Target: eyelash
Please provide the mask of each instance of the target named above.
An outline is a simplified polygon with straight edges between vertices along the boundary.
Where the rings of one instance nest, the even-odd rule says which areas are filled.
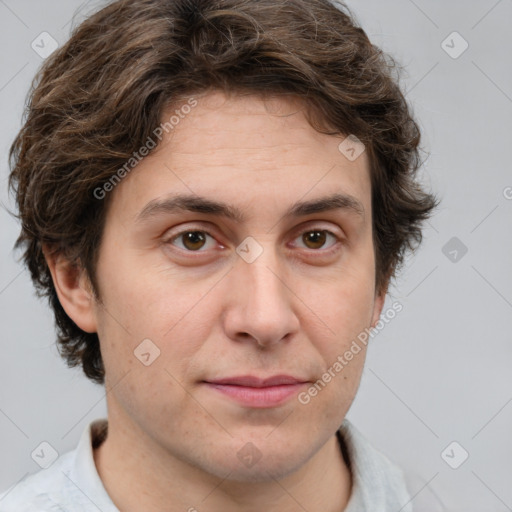
[[[307,233],[316,232],[322,232],[334,238],[334,242],[330,248],[326,249],[312,249],[304,248],[305,250],[324,255],[328,255],[336,251],[340,243],[344,242],[338,235],[327,229],[316,227],[312,227],[301,232],[294,238],[296,239]],[[175,245],[172,242],[179,239],[185,234],[190,233],[202,233],[214,239],[216,238],[205,229],[198,229],[191,228],[181,231],[164,241],[165,244]],[[179,250],[190,254],[207,252],[207,250],[200,249],[196,251],[189,250],[185,248],[178,247]]]

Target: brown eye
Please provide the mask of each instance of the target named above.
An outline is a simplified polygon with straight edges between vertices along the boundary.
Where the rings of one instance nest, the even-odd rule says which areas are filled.
[[[319,254],[324,255],[337,249],[338,246],[342,243],[342,239],[332,232],[326,229],[310,229],[301,233],[296,239],[296,247],[303,249],[308,249]]]
[[[315,230],[306,232],[302,235],[302,239],[306,246],[311,249],[319,249],[323,247],[326,241],[327,237],[327,232],[322,230]]]
[[[187,249],[194,251],[199,249],[203,247],[205,243],[205,237],[203,233],[198,231],[194,231],[192,232],[187,232],[181,235],[182,236],[183,244]]]
[[[206,232],[202,231],[184,231],[172,239],[172,243],[173,242],[178,240],[181,241],[181,245],[177,245],[181,248],[188,251],[198,251],[204,247],[207,243],[207,237],[210,236]]]

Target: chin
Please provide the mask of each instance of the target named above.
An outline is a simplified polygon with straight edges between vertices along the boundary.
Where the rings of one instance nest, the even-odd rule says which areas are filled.
[[[208,468],[204,469],[219,478],[241,483],[246,482],[267,482],[275,480],[280,480],[300,469],[315,453],[315,446],[306,447],[301,443],[297,442],[297,446],[291,445],[285,447],[274,446],[268,443],[259,449],[250,441],[235,449],[228,449],[222,453],[216,453],[209,458]]]

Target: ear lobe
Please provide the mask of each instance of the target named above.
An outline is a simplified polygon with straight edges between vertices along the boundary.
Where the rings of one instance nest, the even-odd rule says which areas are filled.
[[[97,332],[97,325],[94,306],[95,301],[91,285],[83,269],[76,264],[71,263],[62,254],[49,252],[46,247],[43,251],[52,276],[54,286],[60,302],[67,315],[76,323],[79,328],[86,332],[91,333]]]

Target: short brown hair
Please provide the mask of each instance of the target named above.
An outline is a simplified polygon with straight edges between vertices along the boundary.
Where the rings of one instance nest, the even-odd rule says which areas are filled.
[[[49,246],[85,269],[97,298],[101,298],[94,274],[110,195],[99,201],[94,195],[151,135],[166,108],[185,96],[217,89],[230,93],[283,94],[297,96],[312,114],[307,119],[317,130],[330,134],[353,134],[365,144],[369,156],[372,187],[373,233],[376,262],[376,291],[384,291],[402,262],[406,250],[414,250],[421,241],[421,225],[437,204],[436,197],[421,190],[415,175],[421,163],[419,155],[420,130],[398,85],[396,61],[372,44],[346,5],[327,0],[118,0],[92,15],[74,30],[68,42],[48,57],[34,79],[28,98],[25,121],[10,150],[10,187],[15,193],[22,229],[15,247],[20,247],[39,296],[47,296],[55,314],[59,351],[71,368],[81,364],[86,376],[97,383],[104,383],[104,370],[97,333],[84,333],[67,315],[60,305],[42,249]]]

